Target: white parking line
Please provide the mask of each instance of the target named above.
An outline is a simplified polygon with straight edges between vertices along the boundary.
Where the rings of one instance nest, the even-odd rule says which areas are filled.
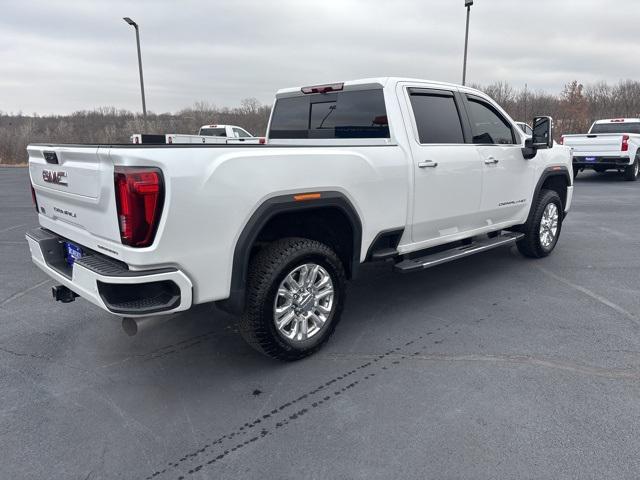
[[[19,224],[21,225],[16,225],[11,227],[3,228],[5,229],[0,229],[0,233],[3,233],[8,231],[13,230],[18,228],[27,226],[27,224]]]
[[[2,307],[8,303],[16,299],[21,297],[30,292],[48,283],[52,282],[51,278],[46,280],[42,281],[23,291],[14,294],[1,301],[0,302],[0,307]]]
[[[576,284],[564,278],[559,276],[548,270],[542,267],[536,266],[536,268],[548,276],[576,290],[609,307],[632,321],[638,327],[640,327],[640,320],[637,316],[606,298],[582,286]]]

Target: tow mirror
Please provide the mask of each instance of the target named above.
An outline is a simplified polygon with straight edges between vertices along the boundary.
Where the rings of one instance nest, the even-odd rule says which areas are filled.
[[[540,117],[534,117],[532,131],[532,137],[526,139],[522,152],[525,159],[530,159],[534,157],[539,149],[548,149],[553,147],[553,121],[551,117],[547,116]]]
[[[553,121],[551,117],[545,116],[543,117],[535,117],[533,121],[532,146],[537,149],[545,149],[553,147]]]

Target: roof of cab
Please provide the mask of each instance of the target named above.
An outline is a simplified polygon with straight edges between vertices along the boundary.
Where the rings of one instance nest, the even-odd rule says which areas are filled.
[[[342,83],[347,87],[352,86],[377,84],[384,88],[391,85],[403,82],[426,83],[445,87],[466,89],[464,91],[473,91],[482,93],[475,89],[457,84],[430,80],[404,77],[370,77],[372,78],[367,78],[343,81],[319,83],[318,84],[284,88],[277,91],[276,95],[287,94],[301,93],[301,89],[308,86],[323,85],[329,85],[337,83]]]
[[[613,118],[611,119],[604,119],[598,120],[594,123],[596,124],[613,123],[638,123],[640,122],[640,118]]]

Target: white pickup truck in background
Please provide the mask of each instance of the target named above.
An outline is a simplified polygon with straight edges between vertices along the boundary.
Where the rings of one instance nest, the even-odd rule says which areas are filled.
[[[356,278],[363,262],[387,260],[401,273],[418,271],[498,247],[516,245],[523,255],[536,258],[548,256],[555,247],[573,196],[570,148],[554,145],[551,117],[534,118],[532,136],[526,135],[499,105],[481,91],[462,86],[423,80],[385,77],[279,90],[268,127],[267,145],[131,145],[74,145],[32,144],[28,148],[32,193],[41,227],[26,233],[33,262],[55,280],[54,299],[66,302],[80,296],[111,313],[122,316],[125,329],[131,332],[199,304],[211,302],[240,316],[240,332],[252,347],[270,356],[288,361],[301,358],[319,349],[335,329],[344,305],[346,279]]]
[[[563,135],[561,143],[573,149],[573,168],[574,176],[586,169],[592,169],[599,173],[614,169],[623,174],[625,179],[629,181],[635,181],[639,178],[640,162],[640,118],[599,119],[592,126],[587,134]]]
[[[233,144],[237,143],[256,144],[260,144],[264,143],[264,138],[255,137],[241,127],[234,125],[221,125],[203,125],[200,129],[198,135],[186,134],[133,134],[130,138],[132,144]]]

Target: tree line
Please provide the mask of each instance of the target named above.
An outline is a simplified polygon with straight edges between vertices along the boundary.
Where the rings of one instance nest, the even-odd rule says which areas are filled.
[[[564,134],[585,133],[595,120],[609,118],[640,118],[640,81],[623,80],[613,85],[603,82],[585,85],[575,80],[566,84],[559,94],[552,94],[542,91],[532,91],[525,87],[517,89],[505,82],[497,82],[484,87],[476,87],[488,94],[506,110],[513,119],[530,123],[534,116],[546,115],[553,116],[556,139]]]
[[[11,164],[24,163],[27,159],[26,146],[30,143],[92,143],[97,144],[128,143],[130,135],[134,133],[196,133],[201,125],[218,123],[239,125],[255,135],[264,136],[270,112],[270,106],[263,105],[254,98],[243,99],[239,107],[229,108],[220,108],[205,102],[199,102],[190,107],[174,113],[148,114],[146,118],[126,110],[104,107],[89,111],[80,111],[67,115],[48,115],[44,116],[0,113],[0,163]],[[535,115],[549,115],[554,118],[556,137],[568,133],[584,133],[594,121],[601,118],[640,117],[640,81],[624,80],[613,85],[603,82],[584,85],[577,81],[568,82],[561,92],[555,94],[542,91],[533,91],[526,87],[518,88],[502,81],[485,86],[473,85],[493,98],[516,120],[529,122]]]
[[[0,113],[0,164],[16,164],[26,162],[28,158],[26,148],[29,143],[76,143],[106,144],[129,143],[131,135],[135,133],[181,133],[196,134],[201,126],[207,124],[228,124],[239,125],[255,135],[264,135],[270,112],[270,106],[263,105],[253,97],[241,101],[240,106],[232,108],[220,108],[205,102],[197,102],[193,106],[174,113],[157,114],[148,112],[147,117],[111,107],[103,107],[88,111],[78,111],[68,115],[48,115],[44,116]]]

